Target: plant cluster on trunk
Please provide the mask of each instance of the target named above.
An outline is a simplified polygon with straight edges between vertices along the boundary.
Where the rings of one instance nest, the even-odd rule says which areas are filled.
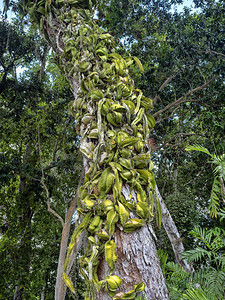
[[[152,170],[151,151],[148,146],[149,130],[155,126],[155,120],[149,113],[152,107],[152,101],[144,96],[141,90],[135,89],[133,81],[129,74],[129,66],[136,62],[139,67],[143,68],[138,58],[129,56],[124,58],[115,52],[113,37],[101,29],[93,19],[95,8],[90,2],[79,2],[72,0],[42,1],[26,1],[26,8],[29,12],[53,47],[56,53],[56,61],[70,82],[74,92],[75,100],[70,103],[69,107],[76,120],[76,130],[81,135],[80,150],[84,157],[85,177],[84,183],[79,192],[79,206],[78,211],[82,220],[80,224],[75,230],[72,236],[64,266],[63,278],[67,286],[73,291],[75,290],[68,274],[71,256],[81,233],[86,230],[88,234],[87,250],[80,259],[80,270],[88,285],[85,299],[133,299],[140,293],[150,299],[169,299],[163,276],[159,264],[151,228],[148,221],[153,219],[153,197],[156,186]],[[160,209],[155,213],[160,224]]]

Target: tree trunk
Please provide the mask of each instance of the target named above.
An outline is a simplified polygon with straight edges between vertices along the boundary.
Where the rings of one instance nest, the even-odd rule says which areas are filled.
[[[15,286],[14,296],[13,300],[22,300],[23,298],[22,299],[23,294],[23,290],[20,285],[16,285],[18,286]]]
[[[66,286],[64,282],[62,277],[65,260],[67,249],[68,240],[70,229],[70,224],[64,224],[62,232],[62,235],[60,247],[60,252],[58,262],[57,274],[55,290],[55,300],[63,300],[65,299],[66,291]]]
[[[114,274],[118,276],[122,279],[122,288],[118,294],[127,292],[133,290],[134,285],[143,281],[145,285],[145,289],[139,294],[149,300],[163,300],[170,299],[160,265],[154,239],[155,235],[152,227],[149,222],[147,225],[131,233],[125,233],[121,226],[117,226],[114,234],[115,242],[117,246],[117,254],[118,258]],[[105,260],[102,257],[98,269],[99,280],[103,280],[109,273],[109,268]],[[96,299],[101,300],[108,300],[113,299],[101,290],[101,292],[96,294]],[[122,195],[128,200],[130,192],[129,188],[126,184],[122,189]]]
[[[168,293],[160,266],[154,239],[152,235],[152,229],[150,224],[149,224],[131,234],[125,233],[121,230],[118,227],[115,232],[115,241],[117,245],[117,253],[118,259],[116,265],[115,275],[119,276],[122,280],[122,288],[119,292],[127,292],[133,290],[134,285],[143,281],[145,285],[145,290],[139,294],[150,300],[163,300],[170,299]],[[99,272],[98,270],[99,279],[103,279],[108,275],[109,269],[104,259],[102,259],[99,266]],[[101,300],[108,300],[113,299],[102,290],[100,293],[96,294],[96,299]]]
[[[154,299],[158,300],[169,299],[168,293],[160,267],[155,245],[152,235],[153,231],[150,225],[144,225],[150,214],[151,207],[149,203],[148,194],[153,185],[152,180],[153,174],[147,171],[150,162],[150,155],[146,142],[150,127],[155,122],[151,117],[147,118],[147,110],[151,108],[145,97],[141,106],[142,91],[134,89],[134,84],[128,72],[128,66],[135,61],[126,61],[115,56],[112,38],[109,34],[105,34],[92,19],[94,9],[90,8],[88,3],[77,3],[70,1],[58,4],[48,1],[44,8],[45,13],[39,20],[49,41],[58,55],[58,61],[70,82],[74,92],[75,100],[71,107],[71,111],[77,116],[77,130],[81,132],[80,150],[86,158],[85,168],[86,174],[83,190],[85,196],[80,196],[80,206],[89,236],[87,252],[82,259],[81,264],[83,274],[87,277],[90,300],[94,298],[91,290],[98,280],[103,280],[106,285],[107,275],[118,275],[123,282],[119,291],[114,292],[110,285],[110,292],[106,293],[104,287],[97,293],[94,299],[105,300],[114,298],[118,299],[122,294],[134,290],[136,284],[143,282],[145,286],[138,291],[149,300]],[[111,257],[106,264],[104,253],[106,249],[105,242],[88,226],[98,216],[101,220],[102,228],[108,231],[108,240],[117,246],[113,258],[118,257],[115,267],[111,266],[109,271],[108,266],[111,262]],[[110,158],[110,154],[118,155],[122,148],[139,161],[130,169],[136,169],[131,173],[132,180],[127,184],[126,176],[122,177],[118,172],[129,172],[127,167],[119,167],[120,171],[116,170],[116,159]],[[123,216],[118,213],[119,200],[130,201],[131,192],[133,203],[129,209],[127,220],[129,229],[135,224],[139,224],[133,233],[125,233],[122,223]],[[100,214],[82,202],[86,196],[95,199],[98,211],[106,198],[113,200],[113,206],[108,214],[106,209]],[[101,181],[100,177],[104,170],[110,170],[110,176],[114,178],[110,188],[102,194],[99,186]],[[125,135],[129,140],[127,146],[120,146],[118,140],[108,137],[106,133],[110,130],[116,134],[120,131],[123,142]],[[117,111],[114,112],[108,108],[109,113],[104,114],[101,106],[107,98],[115,103]],[[68,262],[79,231],[75,232],[70,244],[67,258]],[[63,300],[63,287],[59,285],[55,299]],[[112,71],[114,75],[111,79],[113,83],[109,83],[106,75],[107,69]],[[110,213],[113,213],[120,222],[116,222],[115,233]],[[138,181],[138,169],[144,178],[143,188]],[[35,5],[39,12],[43,11],[42,2],[37,1]],[[130,97],[131,101],[121,107],[120,101]],[[109,53],[116,57],[108,59],[108,66],[103,65]],[[63,268],[62,261],[59,261],[58,273],[59,277]],[[70,279],[64,274],[67,285],[71,287]],[[137,203],[141,205],[140,214],[136,212]],[[63,238],[62,243],[67,242],[66,234]],[[94,272],[97,264],[97,280]],[[117,148],[109,149],[117,143]],[[65,254],[65,243],[62,248]],[[94,49],[91,41],[96,44]],[[135,147],[133,142],[139,142]],[[34,10],[33,4],[31,0],[32,10]],[[131,162],[132,157],[126,161]],[[124,158],[121,153],[119,157]],[[148,181],[145,176],[147,172]],[[85,215],[88,219],[86,223]],[[117,99],[115,102],[111,99]],[[106,225],[108,221],[108,230]]]
[[[66,292],[67,288],[63,279],[62,275],[64,271],[64,266],[66,255],[68,243],[68,241],[71,225],[72,217],[73,217],[76,205],[77,204],[78,192],[77,192],[74,198],[73,199],[68,211],[67,210],[66,216],[66,220],[64,224],[63,225],[62,236],[61,240],[59,257],[58,262],[57,274],[55,290],[55,300],[64,300],[66,295]],[[70,271],[72,265],[75,259],[77,251],[74,251],[73,256],[71,256],[70,262],[68,267],[65,271],[67,275]],[[84,171],[84,169],[82,169],[79,182],[78,184],[77,191],[78,191],[79,187],[80,186],[83,179]]]
[[[28,283],[29,274],[30,270],[30,260],[32,248],[31,245],[32,238],[31,227],[31,222],[34,212],[30,204],[29,197],[29,193],[31,190],[31,186],[30,188],[31,183],[27,177],[26,173],[22,172],[20,175],[19,194],[21,199],[21,203],[18,209],[18,219],[20,223],[20,230],[19,234],[20,234],[18,242],[18,247],[16,253],[15,265],[15,269],[19,275],[18,274],[17,284],[15,287],[14,296],[14,300],[19,300],[26,299],[24,288]],[[32,153],[31,150],[31,145],[27,144],[26,147],[23,162],[25,166],[28,162]],[[28,199],[25,203],[24,199]],[[22,269],[22,274],[20,273]]]
[[[174,222],[169,212],[161,195],[159,191],[157,186],[156,185],[156,190],[157,198],[159,199],[161,208],[162,218],[162,223],[169,239],[171,243],[177,262],[186,272],[191,273],[194,271],[193,267],[190,263],[189,265],[186,260],[182,259],[182,254],[185,250],[182,241],[182,239]]]

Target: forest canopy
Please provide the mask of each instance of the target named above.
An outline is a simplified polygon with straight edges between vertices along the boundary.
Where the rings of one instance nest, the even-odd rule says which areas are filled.
[[[181,7],[182,1],[106,0],[97,3],[90,27],[100,28],[103,42],[96,51],[97,62],[101,65],[111,62],[115,63],[113,78],[108,94],[113,93],[116,98],[109,103],[101,118],[111,124],[109,128],[129,132],[136,144],[130,142],[128,152],[111,148],[114,155],[113,161],[121,165],[123,170],[110,165],[114,177],[121,172],[123,184],[129,185],[142,195],[152,192],[155,203],[150,209],[144,204],[135,207],[141,226],[148,220],[151,224],[163,274],[169,294],[168,299],[225,299],[225,232],[224,228],[225,216],[225,145],[224,140],[225,118],[224,100],[225,24],[225,1],[193,1],[192,7]],[[78,74],[86,74],[87,81],[81,80],[83,97],[90,97],[94,101],[101,99],[101,95],[93,92],[95,85],[103,85],[106,74],[89,75],[87,66],[81,56],[91,58],[91,45],[73,63],[80,65],[74,72],[66,69],[73,57],[77,55],[72,42],[62,49],[61,35],[52,40],[45,20],[38,22],[45,13],[41,8],[33,11],[26,1],[5,1],[5,8],[1,7],[0,32],[0,159],[0,299],[56,299],[56,288],[61,280],[64,299],[87,299],[87,281],[84,274],[79,271],[81,260],[86,250],[86,243],[96,246],[90,235],[87,243],[83,233],[67,264],[69,283],[65,286],[60,269],[61,262],[67,260],[71,238],[81,223],[88,210],[84,212],[77,193],[80,186],[88,182],[88,173],[83,166],[82,137],[82,119],[73,105],[75,91],[72,78],[77,78]],[[151,155],[151,162],[146,168],[154,178],[151,182],[143,177],[143,171],[128,174],[141,182],[144,192],[127,179],[127,169],[141,170],[143,165],[136,158],[145,152]],[[120,223],[119,228],[128,223],[127,212],[131,208],[119,198],[117,207],[114,212]],[[108,294],[116,299],[138,299],[138,288],[142,294],[141,284],[128,295],[118,296],[105,280],[103,284],[108,285]],[[168,211],[179,233],[172,242],[169,236],[166,215]],[[129,85],[131,90],[112,91],[114,80],[121,80],[120,86]],[[129,64],[129,76],[124,74],[117,60]],[[106,259],[111,271],[115,268],[117,248],[112,259]],[[148,108],[148,130],[141,128],[145,113]],[[97,139],[97,122],[88,139]],[[176,243],[183,246],[184,254],[176,253]],[[64,7],[75,5],[78,1],[67,0]],[[91,4],[84,1],[78,9],[84,9]],[[102,164],[111,162],[108,154],[102,160]],[[125,112],[127,124],[119,126]],[[101,198],[98,193],[99,183],[93,189],[93,193]],[[46,1],[45,7],[53,7],[54,1]],[[68,27],[71,21],[68,13],[68,18],[62,21]],[[109,107],[116,104],[120,105],[111,112]],[[64,4],[59,0],[57,5],[61,10]],[[111,102],[121,98],[124,104]],[[135,107],[128,100],[133,95]],[[109,36],[113,36],[113,42],[106,42]],[[110,247],[115,247],[113,242],[107,242]],[[119,197],[114,190],[113,197]],[[89,115],[88,122],[94,118]],[[132,134],[128,125],[133,127]],[[60,62],[60,55],[65,55]]]

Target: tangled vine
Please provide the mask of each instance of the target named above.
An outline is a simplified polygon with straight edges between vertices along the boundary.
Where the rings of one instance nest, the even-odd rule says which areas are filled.
[[[27,1],[26,6],[32,16],[38,23],[41,30],[51,42],[51,37],[45,32],[48,25],[57,30],[57,41],[58,53],[56,58],[58,64],[68,78],[76,81],[78,88],[74,100],[69,104],[69,108],[76,120],[76,128],[81,136],[80,149],[88,165],[84,183],[79,191],[79,211],[82,221],[73,234],[68,249],[64,270],[67,268],[72,251],[81,232],[85,230],[88,232],[88,242],[86,251],[80,259],[80,265],[81,273],[89,286],[85,300],[94,299],[95,288],[99,291],[103,288],[114,299],[134,299],[137,294],[145,289],[145,285],[141,282],[137,283],[130,292],[118,292],[122,282],[121,278],[113,274],[117,259],[116,250],[117,246],[114,240],[114,232],[117,225],[125,232],[129,233],[145,225],[147,221],[153,217],[153,197],[155,186],[150,150],[147,145],[149,130],[155,126],[155,119],[148,113],[152,108],[151,99],[146,98],[140,89],[135,89],[133,81],[129,74],[129,67],[135,62],[142,70],[143,68],[140,62],[136,57],[129,56],[124,58],[115,52],[115,47],[113,37],[98,26],[93,19],[94,10],[91,1],[87,2],[78,0],[42,0],[38,1]],[[109,267],[109,275],[103,280],[99,280],[97,274],[99,260],[103,255]],[[64,271],[63,276],[66,285],[73,291],[74,289],[71,280]],[[122,191],[125,187],[129,192],[129,197]]]

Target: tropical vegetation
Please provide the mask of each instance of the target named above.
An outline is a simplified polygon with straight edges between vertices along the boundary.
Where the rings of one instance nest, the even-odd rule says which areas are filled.
[[[115,290],[120,284],[117,263],[120,259],[122,251],[118,244],[117,230],[139,234],[147,219],[152,224],[152,243],[156,243],[162,271],[169,294],[165,291],[165,299],[218,300],[225,298],[225,223],[225,153],[224,133],[225,121],[224,98],[224,62],[225,56],[224,41],[224,1],[195,0],[190,8],[176,9],[182,1],[143,1],[125,0],[99,1],[95,7],[94,20],[90,21],[86,11],[89,4],[87,0],[77,6],[78,1],[19,1],[5,1],[5,8],[0,21],[0,126],[1,130],[0,153],[0,299],[58,299],[92,299],[94,284],[106,299],[143,299],[148,296],[141,279],[120,292]],[[153,196],[137,206],[125,197],[120,197],[121,184],[135,190],[138,197]],[[75,51],[71,18],[74,23],[80,22],[79,35],[84,37],[77,41],[82,52]],[[163,221],[169,211],[179,236],[169,232]],[[80,105],[74,104],[75,86],[72,78],[80,79],[81,89],[78,94]],[[95,53],[91,56],[95,38],[90,46],[86,35],[98,29]],[[99,129],[108,135],[106,145],[111,147],[109,152],[99,143]],[[108,172],[112,179],[111,187],[101,186],[100,177]],[[55,21],[55,15],[62,26],[56,35],[50,28]],[[152,160],[144,165],[136,158],[150,154]],[[96,147],[95,159],[90,158],[94,148],[87,153],[90,139]],[[156,184],[166,208],[166,213],[155,192]],[[89,111],[95,111],[102,122],[95,123]],[[97,270],[99,263],[110,270],[106,275]],[[114,64],[109,74],[103,74],[106,64]],[[54,10],[54,4],[66,15],[58,15]],[[97,216],[99,228],[90,227]],[[103,102],[99,89],[107,95],[107,101]],[[83,157],[90,161],[82,170]],[[145,245],[142,240],[148,256],[153,250]],[[185,250],[182,254],[177,249],[178,243]],[[64,50],[61,37],[68,41]],[[46,12],[51,15],[51,21],[44,18]],[[102,199],[100,206],[94,204],[97,199]],[[73,18],[69,13],[68,7],[73,9]],[[71,62],[78,67],[71,71]],[[105,194],[111,197],[106,204]],[[69,36],[63,36],[65,27]],[[106,81],[110,88],[105,92]],[[122,136],[128,131],[131,137]],[[90,66],[97,63],[95,71]],[[134,246],[132,242],[123,249]]]

